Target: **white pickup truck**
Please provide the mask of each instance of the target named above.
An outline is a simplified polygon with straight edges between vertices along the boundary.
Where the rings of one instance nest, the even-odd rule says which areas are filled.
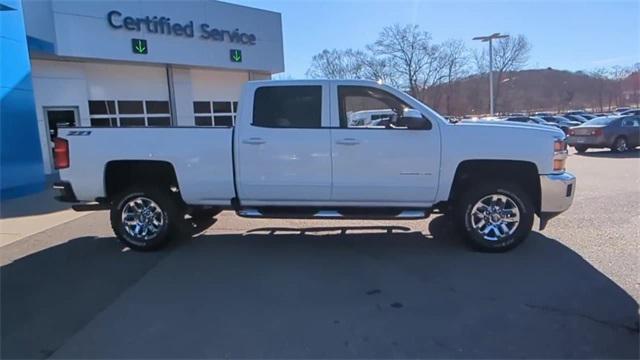
[[[251,81],[244,86],[234,127],[100,128],[93,127],[60,129],[53,154],[62,179],[53,186],[60,191],[59,200],[78,203],[75,210],[110,209],[113,230],[121,241],[135,250],[155,249],[165,244],[185,222],[211,218],[224,209],[234,210],[239,216],[257,218],[411,219],[424,218],[434,212],[449,213],[474,248],[489,251],[504,251],[517,246],[530,233],[536,213],[543,229],[547,220],[570,208],[575,190],[575,177],[564,170],[567,152],[563,133],[557,129],[541,125],[506,122],[449,122],[419,101],[399,90],[370,81],[305,80],[301,81]],[[391,108],[395,115],[383,126],[358,126],[348,120],[348,113]]]

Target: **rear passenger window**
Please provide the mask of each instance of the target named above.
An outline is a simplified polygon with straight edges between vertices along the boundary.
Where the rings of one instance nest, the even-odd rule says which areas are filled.
[[[321,106],[322,90],[321,86],[272,86],[258,88],[255,93],[253,111],[253,126],[281,128],[321,128]]]
[[[639,126],[639,122],[637,119],[637,117],[631,117],[624,119],[622,123],[622,126],[627,127],[637,127]]]

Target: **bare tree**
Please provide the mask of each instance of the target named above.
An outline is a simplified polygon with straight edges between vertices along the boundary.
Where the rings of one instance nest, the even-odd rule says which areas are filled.
[[[362,71],[363,79],[366,79],[378,81],[396,86],[398,85],[398,78],[392,68],[388,59],[378,57],[369,51],[365,52],[361,51],[357,53],[358,57],[358,61],[362,64]]]
[[[452,103],[453,89],[453,85],[455,81],[467,75],[468,71],[467,67],[470,59],[469,52],[463,41],[458,39],[456,40],[448,40],[441,45],[441,52],[445,69],[446,92],[445,101],[446,113],[450,115],[452,114],[451,101]]]
[[[421,91],[426,93],[427,90],[445,82],[447,75],[447,68],[448,54],[446,54],[443,47],[439,45],[433,45],[428,48],[425,65],[422,70],[418,74],[419,82]],[[437,101],[439,99],[433,99]]]
[[[601,67],[593,70],[589,72],[590,76],[598,80],[597,93],[597,102],[600,112],[604,111],[604,100],[607,84],[607,77],[608,71],[605,67]]]
[[[343,79],[365,79],[379,81],[393,85],[397,85],[397,78],[387,59],[374,56],[370,51],[352,50],[353,49],[341,50],[324,50],[313,57],[311,67],[307,70],[306,75],[312,78]]]
[[[516,35],[501,39],[495,41],[493,47],[493,68],[496,74],[496,81],[494,97],[497,106],[499,103],[501,86],[505,75],[509,72],[521,70],[527,64],[532,46],[524,35]],[[478,72],[483,73],[488,72],[488,67],[489,59],[487,50],[484,49],[480,52],[475,52],[475,61]]]
[[[634,63],[634,64],[631,69],[632,69],[632,74],[629,76],[633,76],[632,81],[632,89],[633,91],[631,100],[633,103],[635,99],[635,101],[636,107],[640,107],[640,62],[638,63]]]
[[[329,50],[325,49],[320,53],[313,56],[310,68],[307,70],[306,75],[312,78],[343,79],[358,79],[363,78],[363,65],[361,59],[365,56],[361,51],[349,49],[345,50]]]
[[[626,67],[617,65],[612,67],[609,71],[609,78],[614,82],[612,91],[609,95],[609,101],[615,100],[616,105],[619,106],[624,105],[624,81],[633,71],[631,67]]]
[[[402,26],[395,24],[396,25],[384,27],[378,38],[368,49],[373,53],[376,54],[387,62],[394,73],[399,76],[397,82],[405,86],[413,96],[417,96],[421,85],[425,78],[424,69],[428,67],[434,53],[434,49],[431,43],[431,37],[428,32],[420,30],[418,25],[408,25]]]

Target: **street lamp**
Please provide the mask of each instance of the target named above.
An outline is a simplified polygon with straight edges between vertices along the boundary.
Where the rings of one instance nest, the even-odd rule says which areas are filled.
[[[492,44],[492,40],[497,39],[508,38],[510,35],[503,35],[499,33],[495,33],[487,36],[481,36],[475,37],[471,40],[479,40],[483,42],[489,42],[489,82],[490,104],[490,115],[494,116],[494,107],[493,84],[493,73]]]

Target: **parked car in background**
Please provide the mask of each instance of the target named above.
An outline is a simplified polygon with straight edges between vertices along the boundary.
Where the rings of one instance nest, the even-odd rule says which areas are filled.
[[[588,113],[581,113],[583,114],[578,114],[582,117],[588,120],[590,120],[598,116],[596,116],[596,115]]]
[[[640,115],[640,109],[630,109],[625,111],[620,114],[621,116]]]
[[[567,112],[562,116],[568,117],[572,115],[577,115],[588,120],[589,120],[598,116],[595,115],[590,113],[583,110],[571,110]]]
[[[504,119],[504,121],[518,122],[525,123],[532,123],[541,125],[550,126],[555,128],[559,128],[561,127],[557,124],[546,121],[543,119],[539,117],[532,116],[528,117],[524,116],[519,116],[521,117],[509,117]]]
[[[529,118],[531,119],[535,122],[542,125],[553,126],[551,127],[560,128],[561,130],[561,126],[559,124],[552,122],[547,121],[542,118],[543,117],[537,116],[531,116]]]
[[[581,115],[574,114],[570,114],[570,115],[565,114],[564,117],[570,120],[578,122],[581,124],[584,123],[589,120]]]
[[[614,112],[614,114],[620,115],[624,112],[625,112],[632,109],[628,107],[618,107]]]
[[[572,127],[581,125],[581,123],[567,119],[566,117],[558,116],[540,116],[543,120],[557,124],[563,131],[566,134],[568,134],[570,128]]]
[[[367,110],[363,111],[351,112],[347,114],[348,122],[352,127],[364,127],[369,126],[373,122],[377,120],[387,119],[391,118],[394,113],[390,110],[386,109],[377,109],[373,110]]]
[[[569,136],[567,140],[569,145],[574,147],[581,154],[590,148],[609,148],[613,151],[618,152],[623,152],[636,147],[640,145],[640,116],[617,116],[599,117],[591,120],[579,126],[571,128],[569,132]]]
[[[553,114],[548,112],[537,112],[532,115],[534,116],[539,116],[537,117],[546,116],[553,116]]]

